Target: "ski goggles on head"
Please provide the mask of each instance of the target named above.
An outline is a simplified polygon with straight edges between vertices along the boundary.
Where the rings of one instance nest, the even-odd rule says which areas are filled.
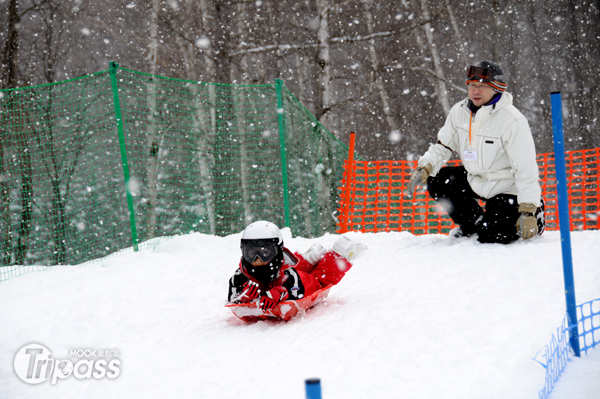
[[[472,66],[467,67],[467,80],[479,80],[485,82],[490,82],[493,78],[493,73],[491,69],[484,67]]]
[[[251,240],[242,240],[241,246],[243,258],[250,263],[254,262],[257,258],[264,262],[268,262],[274,258],[278,253],[278,238],[273,239]]]

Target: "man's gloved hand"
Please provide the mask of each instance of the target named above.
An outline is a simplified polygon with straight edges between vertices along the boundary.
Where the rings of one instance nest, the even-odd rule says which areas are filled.
[[[535,212],[537,211],[537,207],[532,204],[524,203],[519,205],[519,211],[520,215],[518,221],[517,219],[516,227],[519,235],[525,240],[529,239],[537,235],[538,229],[537,220],[535,216]]]
[[[323,257],[325,255],[326,251],[320,244],[316,243],[316,244],[312,245],[303,256],[305,260],[306,260],[313,266],[317,264]]]
[[[242,303],[247,303],[259,297],[261,292],[257,283],[249,280],[242,286],[242,291],[236,300]]]
[[[274,308],[278,303],[287,299],[289,295],[287,289],[282,286],[277,286],[268,291],[260,297],[259,307],[264,311],[270,310]]]
[[[427,180],[433,169],[433,168],[428,162],[424,165],[418,166],[417,167],[412,174],[409,181],[407,189],[407,196],[412,197],[417,185],[425,185],[427,182]]]

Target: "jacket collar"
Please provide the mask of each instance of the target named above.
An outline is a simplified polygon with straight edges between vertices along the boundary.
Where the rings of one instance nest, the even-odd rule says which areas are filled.
[[[506,107],[504,106],[512,105],[513,101],[513,96],[508,92],[504,92],[499,96],[492,99],[489,104],[484,105],[476,110],[489,110],[489,114],[494,111]],[[468,97],[463,100],[462,107],[469,113],[473,112],[470,107],[471,103],[470,99]]]
[[[500,93],[496,93],[488,103],[484,105],[483,106],[492,106],[498,102],[501,98],[502,94]],[[476,113],[482,106],[475,106],[475,104],[470,100],[469,99],[468,106],[471,111],[471,112]]]

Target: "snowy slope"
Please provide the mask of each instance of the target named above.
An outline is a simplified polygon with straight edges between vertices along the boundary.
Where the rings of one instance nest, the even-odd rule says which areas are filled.
[[[408,233],[346,234],[370,247],[355,260],[354,267],[322,304],[288,323],[266,322],[245,325],[224,308],[229,277],[238,265],[240,234],[222,238],[198,234],[163,240],[152,249],[112,256],[90,266],[58,267],[48,271],[28,274],[0,284],[0,360],[0,398],[244,398],[304,398],[304,379],[314,377],[322,379],[323,398],[536,398],[544,383],[544,368],[530,359],[547,344],[566,313],[559,232],[547,232],[541,237],[508,245],[482,244],[471,238],[454,239],[441,235],[415,236]],[[32,385],[22,382],[13,372],[13,360],[20,347],[37,342],[50,350],[54,359],[69,359],[70,350],[91,348],[117,351],[121,366],[117,379],[68,379]],[[577,303],[600,298],[600,232],[572,232]],[[572,397],[578,392],[584,399],[600,389],[600,379],[585,378],[586,373],[600,376],[600,356],[595,355],[571,362],[551,398]],[[319,239],[292,238],[288,230],[283,231],[287,248],[301,252],[317,241],[330,247],[338,236],[329,234]]]

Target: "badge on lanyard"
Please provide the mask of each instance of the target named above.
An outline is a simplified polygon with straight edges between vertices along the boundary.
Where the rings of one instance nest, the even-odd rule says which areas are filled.
[[[466,161],[477,161],[477,151],[464,151],[464,155],[463,160]]]

